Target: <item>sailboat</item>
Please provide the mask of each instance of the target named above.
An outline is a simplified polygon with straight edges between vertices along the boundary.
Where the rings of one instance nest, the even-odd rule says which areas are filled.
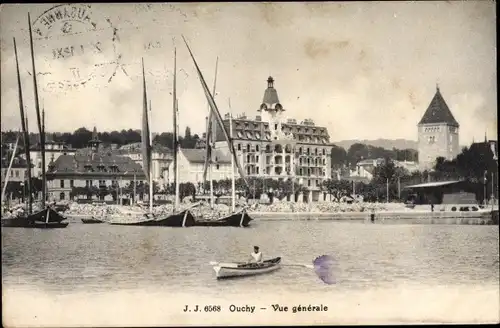
[[[177,176],[178,176],[177,160],[178,146],[178,142],[176,141],[178,104],[176,97],[176,73],[174,73],[173,107],[174,117],[174,165],[176,190],[175,195],[176,200],[174,208],[174,213],[161,217],[156,217],[153,213],[153,198],[152,159],[152,139],[150,134],[147,104],[147,95],[144,68],[144,62],[142,59],[143,91],[143,104],[142,127],[142,144],[143,168],[146,176],[149,182],[149,213],[145,213],[146,220],[131,222],[124,222],[120,223],[116,222],[110,224],[117,225],[140,226],[155,226],[184,227],[193,226],[195,222],[194,217],[188,209],[178,212],[178,203],[179,189]],[[176,59],[174,54],[174,66],[176,71]]]
[[[41,117],[40,112],[38,94],[38,87],[36,77],[31,21],[29,14],[28,16],[30,44],[32,68],[32,73],[34,85],[34,96],[40,136],[40,140],[42,163],[42,210],[32,213],[32,199],[31,172],[29,150],[29,136],[26,124],[20,77],[16,43],[14,38],[14,46],[16,63],[21,119],[24,135],[26,157],[28,165],[28,202],[28,211],[27,215],[6,220],[2,220],[2,226],[7,227],[45,228],[64,228],[68,226],[68,222],[63,222],[66,218],[50,207],[46,207],[46,188],[45,155],[45,126],[43,117]]]
[[[237,212],[235,210],[235,166],[236,166],[240,175],[248,186],[248,184],[244,172],[238,162],[234,145],[232,139],[232,118],[230,114],[230,133],[228,134],[224,125],[219,111],[212,95],[209,90],[202,74],[191,50],[183,36],[183,38],[193,61],[210,107],[210,112],[212,117],[214,116],[227,141],[231,155],[232,179],[232,213],[222,218],[215,220],[206,220],[200,219],[196,220],[196,226],[223,226],[248,227],[250,222],[252,219],[248,214],[245,208],[244,208]],[[207,153],[211,155],[208,147],[211,147],[210,142],[207,141]],[[210,129],[207,133],[207,139],[211,133]],[[210,122],[208,126],[210,127]]]

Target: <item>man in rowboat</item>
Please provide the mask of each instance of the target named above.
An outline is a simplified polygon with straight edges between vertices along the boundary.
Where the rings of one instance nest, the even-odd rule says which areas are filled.
[[[263,258],[262,254],[259,250],[259,248],[258,246],[254,246],[254,250],[252,254],[251,252],[251,258],[249,262],[252,263],[262,263],[262,258]]]

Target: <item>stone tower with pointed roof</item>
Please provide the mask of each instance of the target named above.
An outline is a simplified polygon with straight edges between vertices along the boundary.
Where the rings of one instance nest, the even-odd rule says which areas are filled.
[[[453,115],[442,96],[438,85],[434,96],[418,125],[418,156],[420,169],[424,170],[433,169],[437,157],[443,157],[448,160],[455,158],[460,153],[459,140],[459,124],[455,119]]]
[[[282,123],[284,119],[283,116],[284,109],[279,101],[278,94],[274,86],[274,79],[270,76],[267,80],[267,89],[265,90],[263,100],[259,110],[258,110],[261,114],[263,121],[268,121],[271,135],[271,140],[277,140],[281,138]]]

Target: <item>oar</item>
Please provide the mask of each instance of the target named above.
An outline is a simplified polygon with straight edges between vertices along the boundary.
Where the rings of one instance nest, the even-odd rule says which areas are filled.
[[[304,267],[310,269],[314,269],[314,266],[309,264],[282,264],[282,266],[300,267]]]

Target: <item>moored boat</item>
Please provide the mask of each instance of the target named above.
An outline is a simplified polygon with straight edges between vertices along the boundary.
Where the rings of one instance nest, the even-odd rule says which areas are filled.
[[[281,268],[281,257],[277,257],[272,259],[264,261],[261,263],[220,263],[214,266],[213,268],[216,273],[217,279],[222,279],[240,277],[251,276],[268,273],[272,272]]]
[[[194,217],[189,210],[185,210],[181,212],[169,215],[162,217],[157,218],[155,217],[149,218],[150,216],[146,214],[147,219],[146,220],[127,222],[110,222],[111,225],[141,226],[153,226],[176,227],[187,227],[195,225]]]
[[[97,224],[104,223],[104,221],[99,219],[97,219],[93,217],[91,218],[81,218],[82,223],[87,224]]]
[[[194,226],[210,226],[217,227],[221,226],[238,227],[248,227],[250,222],[253,220],[249,215],[245,209],[239,212],[233,213],[228,216],[215,220],[196,220]]]
[[[69,223],[63,221],[67,219],[58,213],[54,209],[48,208],[26,216],[26,215],[11,218],[1,219],[2,227],[43,228],[63,228],[67,227]]]

